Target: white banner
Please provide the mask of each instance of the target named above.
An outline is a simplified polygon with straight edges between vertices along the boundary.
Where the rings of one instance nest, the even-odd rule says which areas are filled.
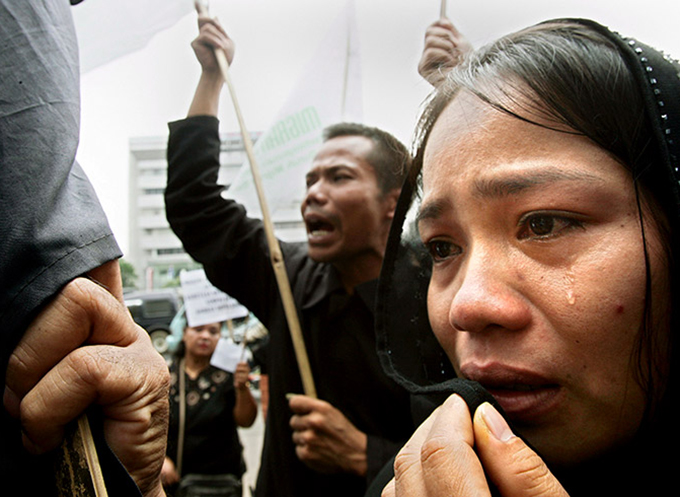
[[[250,312],[236,300],[212,285],[208,280],[203,269],[188,271],[181,271],[180,276],[180,281],[183,293],[184,303],[188,326],[194,327],[216,322],[221,322],[231,319],[248,316]]]
[[[192,0],[87,0],[71,8],[79,44],[81,73],[84,73],[124,55],[143,48],[155,34],[172,26],[183,17],[195,9]]]
[[[322,130],[329,125],[343,121],[362,122],[362,99],[359,48],[353,0],[349,0],[300,77],[299,81],[275,119],[274,123],[263,133],[254,146],[255,157],[262,177],[267,203],[273,217],[278,209],[292,209],[297,212],[305,191],[305,175],[322,142]],[[249,165],[246,161],[225,195],[244,204],[251,218],[262,216]]]

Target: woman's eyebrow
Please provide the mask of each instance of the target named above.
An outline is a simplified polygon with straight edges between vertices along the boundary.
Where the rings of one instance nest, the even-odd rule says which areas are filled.
[[[442,213],[445,209],[447,202],[438,200],[437,201],[433,201],[423,205],[420,208],[415,219],[416,226],[423,220],[430,219],[436,219],[440,217]]]
[[[489,198],[496,198],[519,194],[522,191],[549,183],[564,182],[584,182],[591,183],[594,181],[603,181],[600,177],[588,173],[577,171],[553,170],[516,174],[501,178],[494,178],[486,180],[479,180],[475,182],[475,190],[479,196]]]
[[[603,181],[601,177],[587,173],[578,171],[549,170],[537,172],[513,174],[503,178],[496,178],[485,180],[477,180],[474,185],[475,190],[478,196],[486,198],[501,198],[518,194],[528,189],[550,183],[565,182],[575,182],[590,183]],[[449,205],[445,200],[439,199],[430,202],[421,206],[415,220],[417,224],[424,220],[439,218]]]

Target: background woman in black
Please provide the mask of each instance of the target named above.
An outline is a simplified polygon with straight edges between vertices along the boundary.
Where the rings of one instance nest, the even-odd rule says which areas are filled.
[[[257,415],[257,405],[250,391],[248,380],[250,369],[246,362],[240,362],[233,374],[210,365],[210,360],[221,335],[221,323],[211,323],[205,325],[185,328],[182,342],[170,366],[171,381],[170,398],[170,422],[167,453],[163,467],[162,476],[165,485],[171,488],[179,481],[180,477],[190,474],[230,474],[240,479],[245,469],[242,457],[242,447],[238,437],[237,426],[247,427],[252,425]],[[178,452],[180,424],[181,389],[184,385],[184,402],[186,407],[183,446],[180,463]]]

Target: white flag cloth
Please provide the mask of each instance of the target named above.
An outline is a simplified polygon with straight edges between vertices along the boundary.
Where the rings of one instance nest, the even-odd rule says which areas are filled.
[[[87,0],[71,8],[79,44],[81,73],[85,73],[117,58],[142,48],[150,41],[155,34],[172,26],[187,14],[194,11],[194,3],[189,0]]]
[[[263,133],[254,146],[255,157],[261,174],[268,206],[272,217],[280,210],[292,210],[297,213],[305,191],[304,177],[322,141],[322,131],[328,125],[343,121],[362,122],[362,99],[359,48],[353,0],[349,0],[310,61],[307,65],[293,90],[271,126]],[[259,217],[261,212],[249,165],[247,161],[241,168],[225,196],[236,200],[243,204],[251,217]]]

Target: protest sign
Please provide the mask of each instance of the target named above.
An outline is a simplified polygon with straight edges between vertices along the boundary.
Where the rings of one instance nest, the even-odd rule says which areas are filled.
[[[183,293],[187,324],[193,327],[215,322],[221,322],[231,319],[248,316],[249,311],[236,300],[212,285],[208,280],[203,269],[184,271],[180,274],[180,281]]]
[[[210,364],[226,371],[233,373],[236,369],[237,364],[240,362],[247,361],[252,358],[252,354],[248,348],[243,344],[235,344],[232,340],[223,337],[219,340],[215,350],[211,358]]]

